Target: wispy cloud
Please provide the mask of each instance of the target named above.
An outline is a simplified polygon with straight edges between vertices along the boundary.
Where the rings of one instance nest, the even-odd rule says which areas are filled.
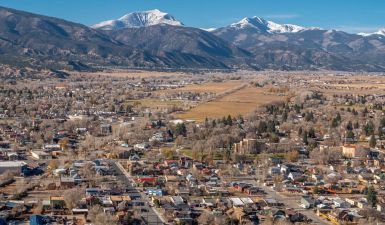
[[[385,27],[377,26],[364,26],[360,25],[356,26],[352,25],[341,25],[334,28],[334,29],[343,31],[351,33],[359,33],[361,32],[366,33],[370,33],[375,32],[379,30],[384,28]]]
[[[299,17],[299,15],[297,14],[270,14],[263,16],[268,19],[290,19]]]

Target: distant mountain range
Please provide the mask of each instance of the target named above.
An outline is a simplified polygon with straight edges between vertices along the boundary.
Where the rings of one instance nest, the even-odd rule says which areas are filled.
[[[169,14],[154,10],[127,14],[119,19],[102,22],[90,27],[59,19],[6,8],[0,7],[0,70],[4,76],[49,72],[63,77],[63,71],[69,70],[86,71],[114,67],[157,69],[239,69],[316,70],[371,71],[385,71],[385,36],[383,30],[372,34],[351,34],[341,31],[316,28],[308,28],[290,24],[279,24],[257,17],[247,18],[225,27],[207,30],[188,27]]]
[[[239,22],[222,28],[214,29],[210,31],[217,36],[235,45],[252,53],[256,62],[263,68],[296,70],[305,69],[316,69],[358,71],[384,71],[385,65],[385,36],[376,34],[350,34],[342,31],[332,30],[328,30],[313,27],[308,28],[287,24],[279,24],[256,17],[243,19]]]

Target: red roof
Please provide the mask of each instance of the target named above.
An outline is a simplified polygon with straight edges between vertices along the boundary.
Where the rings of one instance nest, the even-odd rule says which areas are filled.
[[[139,177],[138,182],[142,183],[147,182],[154,182],[158,179],[155,177],[143,177],[145,178],[140,178]]]

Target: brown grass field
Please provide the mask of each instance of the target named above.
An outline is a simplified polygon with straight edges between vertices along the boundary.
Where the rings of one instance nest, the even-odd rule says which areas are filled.
[[[163,101],[162,101],[158,99],[143,99],[141,100],[137,100],[127,101],[128,104],[130,104],[134,105],[136,101],[137,102],[140,103],[139,106],[140,107],[146,107],[154,109],[155,108],[166,108],[175,105],[175,106],[183,104],[183,101],[181,100]]]
[[[207,118],[221,118],[224,116],[233,115],[231,116],[246,115],[252,112],[259,107],[266,104],[278,101],[284,100],[285,96],[278,96],[275,94],[267,93],[266,89],[262,88],[251,87],[247,87],[242,89],[216,100],[200,104],[200,105],[186,112],[177,114],[176,117],[183,119],[188,119],[195,120],[198,122],[203,122]]]
[[[180,88],[171,89],[163,90],[159,91],[159,93],[163,93],[168,92],[166,93],[183,92],[194,92],[199,93],[210,92],[214,93],[219,94],[238,87],[242,85],[245,82],[238,80],[229,80],[231,81],[219,82],[210,82],[202,84],[198,84],[190,85]]]

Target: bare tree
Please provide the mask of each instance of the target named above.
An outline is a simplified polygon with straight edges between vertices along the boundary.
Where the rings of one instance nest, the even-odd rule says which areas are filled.
[[[80,199],[81,200],[84,196],[84,190],[79,188],[73,188],[75,189],[66,190],[63,194],[64,200],[66,204],[66,207],[70,210],[71,210],[76,207]]]

